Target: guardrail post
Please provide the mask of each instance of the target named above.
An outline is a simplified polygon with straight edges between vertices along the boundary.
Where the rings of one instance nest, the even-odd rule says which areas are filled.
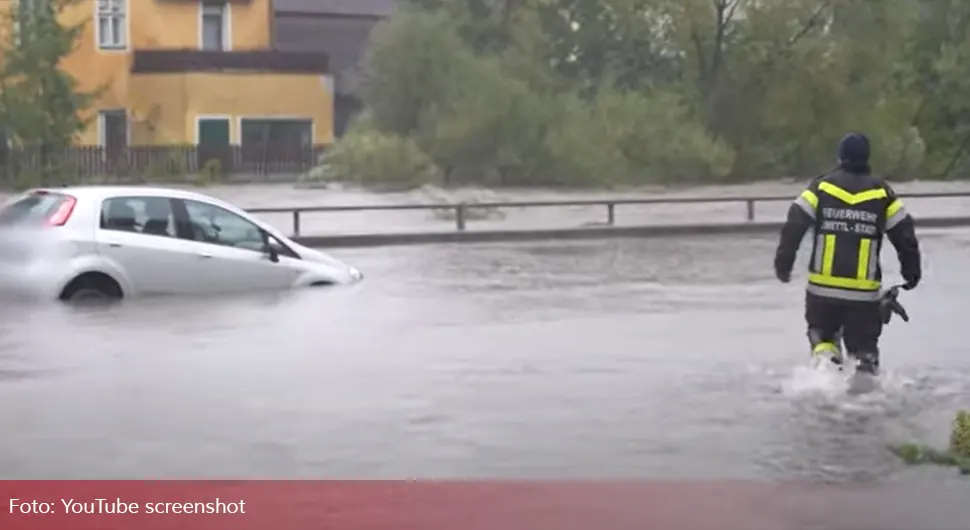
[[[615,225],[615,203],[607,203],[607,223],[610,227]]]
[[[301,227],[300,224],[301,219],[300,218],[300,210],[293,210],[292,214],[293,234],[296,237],[300,236]]]
[[[755,205],[754,207],[755,201],[748,198],[746,201],[747,215],[747,221],[753,221],[755,213]]]
[[[465,231],[466,225],[466,207],[465,203],[458,203],[455,208],[456,208],[456,227],[458,231]]]

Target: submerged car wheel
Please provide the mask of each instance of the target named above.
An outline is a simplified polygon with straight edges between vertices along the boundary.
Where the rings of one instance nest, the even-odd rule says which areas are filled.
[[[60,299],[73,305],[98,305],[122,299],[121,289],[117,282],[109,276],[99,273],[88,273],[73,280],[61,293]]]

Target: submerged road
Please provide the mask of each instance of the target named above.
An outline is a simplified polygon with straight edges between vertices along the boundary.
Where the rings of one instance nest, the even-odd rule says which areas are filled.
[[[216,299],[154,299],[97,310],[3,307],[0,325],[0,478],[16,478],[327,477],[639,477],[793,479],[949,483],[968,490],[952,469],[903,467],[884,450],[886,444],[915,439],[944,446],[954,410],[970,407],[970,359],[966,336],[970,232],[924,233],[926,283],[904,297],[913,322],[893,324],[884,336],[885,389],[869,396],[848,399],[837,384],[805,371],[800,281],[780,286],[769,271],[775,239],[630,240],[557,244],[442,246],[345,250],[334,253],[365,271],[366,282],[356,287]],[[886,249],[887,277],[896,278],[893,252]]]

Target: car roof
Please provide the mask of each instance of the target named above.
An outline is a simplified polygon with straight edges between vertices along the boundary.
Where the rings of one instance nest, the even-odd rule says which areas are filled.
[[[42,188],[34,188],[27,192],[43,192],[69,194],[80,200],[98,200],[107,198],[123,196],[164,197],[193,200],[199,200],[227,206],[227,203],[214,197],[191,191],[175,188],[132,186],[115,186],[94,185],[90,186],[77,186]]]
[[[280,230],[268,223],[250,214],[243,208],[211,196],[183,189],[145,186],[121,186],[92,185],[88,186],[76,186],[41,188],[34,188],[26,191],[25,193],[43,192],[65,194],[73,196],[80,201],[98,201],[115,197],[163,197],[187,200],[196,200],[216,205],[238,214],[242,215],[277,237],[284,237]]]

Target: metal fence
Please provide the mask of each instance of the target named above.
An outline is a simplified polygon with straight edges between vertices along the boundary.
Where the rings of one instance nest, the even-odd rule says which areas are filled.
[[[369,205],[339,206],[306,206],[253,208],[246,211],[256,214],[291,214],[293,236],[301,236],[301,215],[307,213],[328,212],[397,211],[412,210],[423,211],[454,211],[455,229],[460,232],[466,231],[469,210],[476,209],[521,208],[545,208],[587,206],[600,206],[604,208],[606,226],[615,227],[618,207],[623,206],[674,204],[736,203],[744,205],[745,218],[747,222],[755,222],[756,203],[777,202],[790,202],[794,198],[788,195],[777,196],[723,197],[681,197],[626,199],[555,200],[547,201],[521,201],[431,204]],[[928,199],[933,198],[961,198],[970,197],[970,191],[963,192],[935,192],[900,194],[902,198]]]
[[[110,149],[99,146],[75,146],[56,151],[38,149],[0,148],[0,173],[7,182],[26,176],[34,176],[51,169],[70,176],[75,183],[90,180],[122,182],[126,181],[141,182],[183,178],[187,175],[196,174],[208,166],[220,176],[231,176],[239,174],[262,175],[281,173],[303,173],[312,168],[326,149],[326,145],[302,146],[282,143],[251,146],[203,146],[191,145],[134,146]]]

